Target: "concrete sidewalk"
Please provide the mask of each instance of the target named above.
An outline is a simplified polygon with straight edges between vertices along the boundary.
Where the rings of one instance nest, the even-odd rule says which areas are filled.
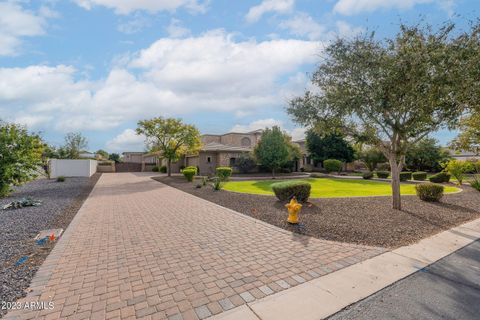
[[[445,319],[468,320],[479,319],[480,313],[480,240],[473,243],[410,276],[353,305],[329,318],[329,320],[353,320],[392,319],[414,320],[421,319]]]
[[[442,258],[472,243],[480,238],[480,218],[457,227],[422,240],[415,244],[399,248],[303,284],[296,287],[248,304],[248,307],[239,308],[212,318],[218,320],[250,319],[261,320],[280,320],[284,319],[311,320],[323,319],[328,317],[348,306],[373,294],[404,278],[421,270]]]

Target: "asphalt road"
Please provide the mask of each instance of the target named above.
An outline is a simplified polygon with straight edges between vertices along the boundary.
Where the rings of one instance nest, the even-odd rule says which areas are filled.
[[[424,269],[335,314],[328,320],[395,319],[453,319],[458,320],[469,319],[480,320],[480,241],[476,241],[470,245],[444,258]]]

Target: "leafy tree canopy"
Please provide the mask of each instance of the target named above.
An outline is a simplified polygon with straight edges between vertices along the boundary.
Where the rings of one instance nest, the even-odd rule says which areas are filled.
[[[0,121],[0,197],[8,194],[11,190],[11,186],[22,184],[36,177],[39,169],[42,164],[42,156],[44,144],[38,135],[29,133],[26,128],[16,124],[9,124]]]
[[[424,171],[437,172],[442,170],[442,165],[447,162],[450,158],[449,152],[437,144],[436,140],[432,138],[426,138],[408,147],[406,155],[406,165],[409,170],[414,171]]]
[[[354,150],[350,143],[344,139],[342,135],[338,133],[328,133],[324,135],[320,135],[313,130],[308,130],[306,136],[306,145],[309,152],[315,163],[323,163],[324,160],[329,159],[335,159],[340,160],[343,162],[352,162],[354,159]]]
[[[271,170],[273,176],[275,175],[275,171],[285,166],[290,161],[300,158],[300,150],[298,146],[291,143],[291,138],[283,132],[277,125],[271,128],[266,128],[263,132],[260,140],[254,150],[254,154],[259,164]]]
[[[85,150],[88,146],[88,142],[86,138],[82,134],[78,132],[71,132],[67,133],[64,139],[64,145],[58,151],[60,159],[61,158],[76,159],[80,158],[80,153]]]
[[[101,156],[104,159],[108,159],[109,157],[109,156],[108,152],[102,149],[100,149],[95,152],[96,154]]]
[[[470,151],[480,155],[480,111],[479,113],[475,113],[465,117],[461,120],[459,128],[460,134],[451,142],[451,147],[458,150]]]
[[[160,151],[162,157],[168,160],[167,161],[168,175],[171,176],[171,162],[175,162],[182,156],[188,153],[197,153],[201,147],[200,134],[198,130],[195,126],[183,123],[180,119],[158,117],[148,120],[139,121],[138,126],[136,130],[137,134],[142,134],[146,136],[146,143],[151,151]]]
[[[377,169],[377,165],[383,163],[385,163],[387,160],[384,154],[378,148],[374,147],[366,147],[368,148],[364,148],[358,152],[358,159],[362,161],[368,169],[368,170],[373,172]]]
[[[117,153],[111,153],[108,158],[108,159],[112,161],[119,162],[120,160],[120,155]]]
[[[467,32],[455,32],[454,24],[449,23],[438,30],[428,27],[401,25],[399,33],[393,38],[382,41],[376,39],[374,34],[364,34],[351,39],[338,39],[325,49],[323,59],[318,68],[313,74],[312,81],[318,88],[318,93],[306,92],[304,96],[293,99],[288,108],[288,112],[296,122],[307,126],[314,127],[324,132],[339,130],[345,134],[362,140],[379,148],[390,162],[392,177],[393,205],[394,209],[401,209],[399,175],[405,160],[405,156],[409,146],[422,139],[432,132],[442,128],[455,126],[460,115],[468,108],[479,105],[480,97],[480,81],[478,81],[478,66],[480,50],[480,24],[475,25]]]

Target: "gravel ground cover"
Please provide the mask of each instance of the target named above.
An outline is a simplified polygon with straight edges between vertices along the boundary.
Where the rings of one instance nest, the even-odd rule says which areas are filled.
[[[189,183],[182,177],[156,177],[153,179],[223,206],[291,231],[319,238],[337,241],[392,248],[407,245],[429,236],[476,218],[480,218],[480,193],[469,186],[462,186],[463,191],[458,193],[445,195],[440,203],[429,203],[421,201],[415,196],[406,196],[402,197],[403,211],[391,210],[391,197],[328,198],[312,199],[304,205],[300,214],[300,224],[295,226],[286,222],[287,212],[283,202],[278,201],[274,196],[245,194],[230,192],[225,190],[215,191],[210,187],[195,188],[197,182]]]
[[[44,202],[40,207],[29,207],[13,210],[0,210],[0,301],[13,302],[24,295],[35,273],[54,245],[47,245],[43,247],[38,246],[33,239],[41,230],[57,228],[61,228],[65,230],[93,188],[101,174],[97,174],[90,178],[66,178],[65,182],[57,182],[56,180],[40,179],[30,182],[18,188],[9,197],[0,199],[0,207],[14,200],[18,200],[25,197],[29,197]],[[23,256],[28,256],[26,262],[18,266],[14,264]],[[5,314],[7,310],[0,310],[0,317]]]

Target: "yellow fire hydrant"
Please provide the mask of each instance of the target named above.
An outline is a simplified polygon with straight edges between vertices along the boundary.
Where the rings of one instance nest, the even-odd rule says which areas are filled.
[[[285,205],[285,206],[288,210],[288,217],[287,221],[292,224],[298,224],[298,214],[300,211],[302,207],[303,206],[299,203],[297,201],[295,197],[293,197],[290,202],[290,203]]]

